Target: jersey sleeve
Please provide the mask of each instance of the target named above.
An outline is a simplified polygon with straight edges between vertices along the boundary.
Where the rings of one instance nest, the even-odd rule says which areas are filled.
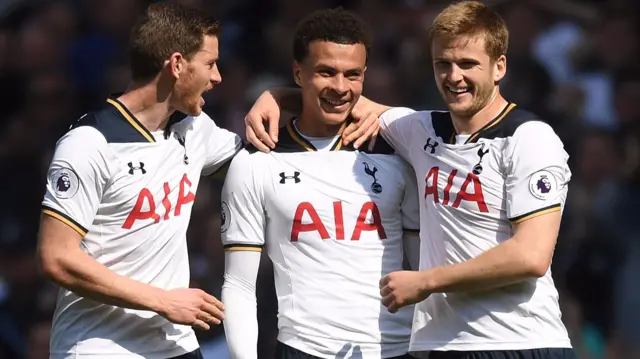
[[[399,155],[408,160],[409,148],[409,142],[411,130],[410,122],[408,116],[416,112],[415,110],[403,107],[394,107],[384,112],[380,117],[380,132],[382,136],[394,149]]]
[[[214,173],[229,161],[242,149],[242,141],[239,135],[225,129],[218,127],[213,120],[208,115],[203,112],[198,119],[201,123],[205,146],[205,162],[202,174],[206,176]]]
[[[403,224],[403,228],[405,232],[412,232],[419,233],[420,229],[420,211],[418,187],[413,169],[410,165],[404,162],[403,171],[405,186],[405,190],[401,209]]]
[[[544,214],[555,211],[561,211],[564,206],[571,174],[568,164],[568,156],[560,139],[549,125],[540,121],[531,121],[520,125],[505,147],[505,152],[503,156],[506,162],[506,177],[507,215],[512,222],[517,223]]]
[[[85,126],[68,131],[58,142],[52,160],[48,169],[45,194],[42,204],[42,212],[61,221],[69,226],[84,237],[91,225],[101,200],[103,192],[109,178],[107,148],[107,142],[100,132],[91,127]]]
[[[221,200],[221,225],[222,239],[225,250],[229,251],[240,250],[260,251],[264,244],[266,221],[261,175],[255,156],[261,154],[251,154],[246,150],[241,150],[231,162],[222,191]]]

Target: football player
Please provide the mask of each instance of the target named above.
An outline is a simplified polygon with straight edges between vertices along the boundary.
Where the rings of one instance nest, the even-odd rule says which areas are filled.
[[[239,136],[218,127],[202,110],[204,93],[222,81],[217,67],[219,24],[213,19],[205,18],[196,12],[167,3],[150,5],[133,29],[130,46],[132,84],[124,94],[107,99],[102,108],[85,115],[59,140],[48,173],[40,229],[38,256],[42,273],[61,287],[54,316],[50,345],[51,358],[138,358],[161,359],[177,357],[184,359],[202,358],[193,326],[204,329],[223,320],[223,303],[201,290],[189,288],[190,274],[186,234],[200,176],[214,173],[242,148]]]
[[[417,187],[410,167],[383,141],[378,142],[372,152],[363,152],[342,144],[341,133],[349,121],[349,114],[361,95],[370,43],[370,36],[364,22],[343,9],[317,11],[302,21],[295,32],[293,44],[293,78],[302,90],[302,111],[299,117],[290,120],[282,130],[281,140],[270,154],[263,153],[252,147],[242,151],[232,161],[222,193],[223,239],[225,250],[225,279],[222,296],[226,311],[224,323],[227,342],[233,359],[257,359],[258,330],[255,287],[262,250],[266,251],[273,264],[278,302],[278,341],[276,357],[280,359],[355,357],[367,359],[408,357],[413,307],[407,306],[392,314],[382,306],[378,283],[381,276],[403,269],[404,256],[417,254],[419,217]]]

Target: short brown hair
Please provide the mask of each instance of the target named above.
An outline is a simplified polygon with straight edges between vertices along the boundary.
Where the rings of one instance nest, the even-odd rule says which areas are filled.
[[[146,81],[155,77],[161,70],[166,59],[175,52],[181,53],[185,58],[189,59],[203,47],[204,35],[219,36],[220,30],[220,25],[214,18],[202,16],[198,11],[168,2],[151,4],[139,19],[132,29],[129,47],[129,56],[132,80],[137,81]]]
[[[461,1],[446,7],[435,19],[429,29],[429,39],[431,43],[437,38],[443,38],[448,40],[463,36],[485,35],[486,44],[486,52],[493,60],[497,60],[501,56],[507,53],[509,37],[508,29],[504,21],[498,13],[481,2],[477,1]]]

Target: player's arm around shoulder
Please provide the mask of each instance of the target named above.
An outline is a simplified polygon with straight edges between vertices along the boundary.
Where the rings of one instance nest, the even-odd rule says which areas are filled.
[[[59,140],[48,172],[46,190],[38,237],[37,256],[39,268],[45,277],[62,287],[74,292],[80,296],[110,305],[128,308],[155,311],[175,323],[194,325],[208,330],[207,322],[218,323],[222,320],[222,305],[216,299],[200,290],[190,289],[167,291],[117,274],[80,249],[81,241],[87,235],[102,199],[103,191],[111,177],[109,165],[111,155],[106,141],[100,132],[89,126],[81,126],[70,131]]]
[[[224,324],[227,343],[232,359],[257,359],[258,324],[257,319],[256,282],[259,269],[262,249],[265,243],[266,221],[264,207],[264,195],[262,185],[262,163],[268,155],[263,153],[255,153],[243,148],[231,162],[223,188],[221,199],[221,235],[225,253],[225,264],[224,283],[222,289],[222,299],[225,304],[225,319]]]
[[[218,127],[214,120],[203,111],[196,119],[197,130],[204,136],[205,150],[205,161],[202,173],[205,176],[213,176],[219,179],[223,179],[225,175],[231,160],[242,148],[242,140],[239,135],[223,128]]]

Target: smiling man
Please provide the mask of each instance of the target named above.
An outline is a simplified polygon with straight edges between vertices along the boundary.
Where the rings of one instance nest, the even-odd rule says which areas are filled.
[[[341,131],[347,125],[349,114],[361,95],[370,43],[369,33],[361,20],[345,10],[335,9],[316,12],[300,23],[294,35],[293,77],[303,93],[302,114],[288,123],[278,146],[269,155],[252,148],[242,152],[232,161],[222,193],[224,221],[222,238],[225,246],[225,279],[222,294],[226,309],[224,327],[233,359],[256,359],[258,331],[255,288],[262,248],[265,247],[273,264],[278,302],[278,359],[299,359],[353,357],[368,359],[407,357],[413,310],[410,305],[393,314],[381,307],[378,283],[380,276],[403,268],[404,254],[413,255],[409,260],[416,269],[418,210],[417,186],[408,165],[381,140],[371,154],[342,146]]]
[[[129,51],[132,77],[130,88],[120,97],[107,99],[103,108],[86,114],[59,140],[49,169],[40,227],[38,254],[41,269],[47,277],[62,287],[55,312],[51,337],[51,358],[107,358],[190,359],[202,358],[192,326],[207,330],[210,323],[219,324],[223,317],[223,306],[216,298],[198,289],[188,289],[190,281],[186,233],[200,176],[213,173],[229,160],[241,147],[239,136],[219,128],[202,110],[204,93],[222,81],[217,67],[219,26],[216,21],[175,5],[160,3],[149,7],[133,29]]]
[[[501,95],[499,86],[507,71],[508,30],[503,20],[493,9],[478,1],[461,1],[446,7],[433,21],[429,33],[435,83],[449,111],[416,111],[406,108],[391,108],[361,97],[351,114],[357,118],[372,113],[380,116],[380,134],[399,154],[413,166],[420,189],[421,232],[420,271],[400,271],[383,276],[380,281],[381,302],[392,312],[415,303],[411,351],[430,359],[562,359],[576,358],[563,323],[550,268],[571,174],[563,144],[551,127],[534,114],[511,103]],[[247,116],[255,134],[256,147],[271,136],[265,132],[262,115],[270,114],[269,123],[278,123],[278,99],[265,92]],[[288,89],[275,97],[300,96]],[[293,102],[291,97],[282,103]]]

